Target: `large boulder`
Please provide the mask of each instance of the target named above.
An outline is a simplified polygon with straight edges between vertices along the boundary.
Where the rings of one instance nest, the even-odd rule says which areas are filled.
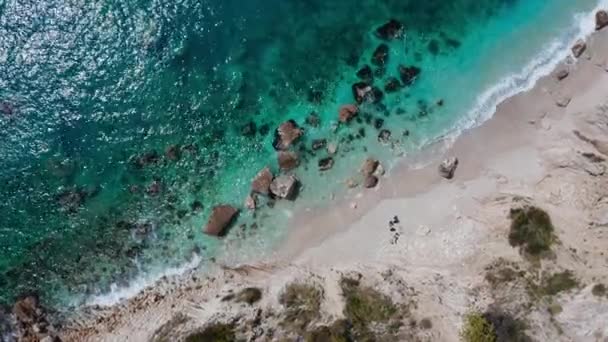
[[[366,98],[368,98],[372,90],[372,87],[367,83],[363,82],[359,82],[352,85],[352,93],[354,98],[358,104],[359,104],[363,103]]]
[[[578,58],[584,53],[587,47],[585,41],[581,39],[578,39],[572,48],[572,52],[575,57]]]
[[[385,40],[391,40],[397,38],[402,38],[404,30],[404,26],[398,21],[393,18],[386,23],[376,29],[375,33],[378,38]]]
[[[229,205],[218,205],[213,208],[207,224],[204,231],[206,235],[219,236],[223,235],[225,230],[232,222],[238,213],[238,209],[235,208]]]
[[[350,104],[346,105],[344,105],[340,107],[339,112],[339,121],[343,123],[347,123],[353,119],[358,113],[358,109],[357,106]]]
[[[608,13],[604,10],[601,10],[597,11],[595,16],[596,24],[596,30],[600,30],[607,26],[608,26]]]
[[[371,62],[375,65],[381,67],[382,67],[387,63],[389,55],[389,49],[388,45],[384,44],[380,44],[373,53]]]
[[[438,169],[440,174],[443,178],[450,179],[452,179],[454,175],[456,169],[459,163],[459,160],[455,157],[451,157],[446,159],[440,164]]]
[[[274,177],[269,167],[265,167],[256,175],[251,184],[251,192],[258,193],[264,195],[268,195],[270,186]]]
[[[278,154],[278,162],[280,170],[285,171],[293,170],[299,166],[299,157],[297,153],[290,151],[279,151]]]
[[[364,181],[364,187],[367,188],[372,188],[376,187],[379,181],[379,180],[376,176],[372,175],[370,175],[366,177]]]
[[[270,186],[270,190],[272,194],[276,196],[277,198],[291,200],[295,199],[297,193],[298,179],[293,175],[284,175],[275,178]]]
[[[299,128],[294,120],[288,120],[280,125],[275,132],[275,137],[273,143],[273,147],[277,150],[284,150],[288,149],[291,145],[303,135],[303,130]]]
[[[405,66],[401,65],[400,67],[399,65],[399,73],[402,81],[404,85],[408,86],[412,84],[414,82],[421,72],[421,69],[415,66]]]

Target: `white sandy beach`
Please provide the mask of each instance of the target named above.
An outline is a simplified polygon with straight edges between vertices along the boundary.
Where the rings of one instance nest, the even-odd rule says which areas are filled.
[[[176,327],[173,333],[176,338],[211,321],[245,321],[256,315],[260,307],[266,312],[280,306],[276,298],[285,285],[295,279],[314,280],[324,286],[323,314],[318,323],[326,323],[340,316],[343,306],[337,281],[343,273],[358,272],[374,287],[390,294],[394,299],[415,298],[414,317],[432,319],[433,328],[419,333],[419,340],[457,342],[463,315],[468,311],[498,304],[529,322],[529,335],[539,340],[570,341],[605,341],[608,337],[608,299],[594,298],[590,289],[596,282],[608,283],[608,258],[605,253],[608,242],[608,186],[607,159],[608,130],[608,30],[589,37],[587,51],[577,60],[564,61],[553,74],[542,78],[533,89],[508,99],[499,106],[494,116],[479,127],[464,132],[442,155],[436,154],[427,167],[412,170],[406,163],[383,176],[376,190],[358,189],[347,201],[338,201],[327,208],[299,212],[293,219],[289,236],[272,260],[265,260],[237,269],[218,269],[214,276],[199,276],[194,273],[168,280],[115,307],[91,309],[64,328],[64,341],[151,341],[158,328],[179,314],[187,316],[187,322]],[[542,263],[537,270],[568,269],[575,274],[582,286],[555,299],[561,307],[560,313],[550,317],[543,305],[521,313],[518,288],[497,293],[487,285],[484,277],[487,266],[500,258],[520,264],[526,263],[519,252],[508,244],[509,209],[526,203],[541,207],[550,214],[560,242],[554,249],[554,257]],[[222,295],[247,286],[256,286],[263,290],[263,299],[254,307],[221,302]],[[457,156],[460,162],[453,180],[443,179],[437,172],[438,162],[449,156]],[[570,74],[560,82],[555,75],[563,69]],[[572,99],[565,107],[556,105],[565,98]],[[273,318],[264,316],[264,324],[271,325]],[[602,161],[590,160],[590,154],[601,157]],[[259,341],[274,339],[261,335]]]

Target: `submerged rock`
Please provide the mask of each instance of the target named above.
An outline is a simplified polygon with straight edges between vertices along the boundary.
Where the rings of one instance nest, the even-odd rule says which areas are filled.
[[[343,123],[347,123],[351,120],[358,114],[358,110],[357,106],[350,104],[346,105],[344,105],[340,107],[339,112],[339,121]]]
[[[408,86],[412,84],[414,82],[421,72],[421,69],[415,66],[410,66],[408,67],[400,65],[402,66],[399,66],[399,73],[402,81],[404,85]]]
[[[238,209],[235,208],[229,205],[218,205],[213,208],[204,232],[208,235],[216,236],[220,236],[224,234],[225,230],[232,222],[238,213]]]
[[[390,130],[386,129],[383,129],[379,132],[378,137],[378,141],[383,144],[387,144],[390,142],[390,138],[392,134]]]
[[[312,127],[318,127],[320,124],[320,118],[318,114],[314,112],[311,112],[306,119],[305,123]]]
[[[283,171],[287,171],[292,170],[298,167],[299,165],[299,157],[297,153],[290,151],[279,151],[278,154],[278,160],[279,168]]]
[[[297,188],[298,182],[297,178],[293,175],[284,175],[278,177],[274,179],[270,186],[270,190],[272,194],[281,199],[291,200],[295,199]]]
[[[370,66],[369,65],[365,65],[360,69],[358,70],[356,74],[358,78],[367,83],[369,83],[373,82],[373,78],[374,78],[373,72]]]
[[[86,191],[80,188],[77,188],[64,191],[55,196],[55,199],[64,211],[71,213],[75,213],[85,202],[87,198],[88,194]]]
[[[270,186],[274,177],[269,167],[265,167],[265,168],[258,172],[258,173],[253,180],[251,186],[251,192],[258,193],[264,195],[268,195]]]
[[[140,169],[150,165],[158,163],[158,162],[160,158],[158,154],[155,150],[151,150],[135,158],[134,157],[133,163],[135,167]]]
[[[179,160],[181,155],[180,146],[175,144],[168,146],[165,151],[165,156],[168,160],[175,161]]]
[[[398,91],[401,87],[401,83],[400,82],[397,78],[393,77],[390,77],[386,82],[384,88],[385,92],[390,93]]]
[[[389,49],[388,45],[384,44],[380,44],[373,53],[371,62],[375,65],[381,67],[382,67],[387,63],[389,54]]]
[[[352,85],[352,93],[354,98],[358,104],[360,104],[364,102],[368,97],[372,90],[372,87],[368,84],[364,82],[359,82]]]
[[[311,146],[312,150],[316,151],[323,148],[327,145],[327,140],[325,139],[316,139],[312,141],[312,145]]]
[[[404,31],[404,26],[398,20],[392,19],[386,23],[376,29],[375,33],[378,38],[385,40],[391,40],[397,38],[402,38]]]
[[[319,160],[318,165],[320,171],[324,171],[328,170],[332,168],[334,164],[334,159],[331,157],[326,157]]]
[[[446,159],[440,164],[438,169],[440,174],[443,178],[450,179],[452,179],[454,175],[456,169],[459,163],[459,160],[455,157],[451,157]]]
[[[600,30],[607,26],[608,26],[608,13],[604,10],[599,10],[598,12],[597,10],[595,17],[596,25],[595,30]]]
[[[584,53],[587,47],[586,43],[584,40],[580,39],[576,41],[576,42],[572,48],[572,52],[575,57],[578,58]]]
[[[256,124],[252,121],[248,122],[248,123],[241,127],[241,135],[245,136],[246,137],[251,137],[255,136],[257,132],[257,128]]]
[[[303,131],[298,126],[294,120],[288,120],[280,125],[275,132],[275,137],[273,143],[273,147],[277,150],[285,150],[301,137],[303,135]]]

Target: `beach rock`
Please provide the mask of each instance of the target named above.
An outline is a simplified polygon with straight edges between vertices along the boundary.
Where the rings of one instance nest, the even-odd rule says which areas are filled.
[[[370,175],[366,177],[364,181],[364,187],[367,188],[372,188],[376,187],[379,181],[378,177],[377,177],[373,175]]]
[[[245,200],[245,207],[249,210],[255,210],[257,207],[257,198],[256,194],[251,194],[247,196]]]
[[[175,161],[179,160],[180,158],[180,149],[179,145],[177,145],[173,144],[173,145],[168,146],[165,151],[165,156],[168,160]]]
[[[316,139],[312,141],[312,147],[311,145],[312,150],[316,151],[325,147],[326,147],[327,143],[327,140],[325,139]]]
[[[379,163],[376,168],[376,169],[373,173],[374,176],[379,177],[383,176],[385,174],[385,170],[383,166]]]
[[[570,72],[566,69],[562,69],[556,72],[556,78],[560,81],[568,77],[569,73]]]
[[[414,82],[421,72],[421,69],[415,66],[411,66],[407,67],[402,65],[400,66],[399,67],[399,73],[402,81],[404,85],[408,86],[412,84]]]
[[[372,175],[376,170],[379,164],[378,160],[371,158],[367,158],[364,162],[360,170],[363,175],[366,176]]]
[[[220,236],[224,234],[225,230],[230,224],[238,214],[238,209],[235,208],[229,205],[218,205],[213,208],[207,224],[204,231],[206,235],[216,236]]]
[[[252,192],[264,195],[268,195],[270,186],[274,177],[269,167],[265,167],[265,168],[258,172],[258,173],[253,180],[251,184],[251,190]]]
[[[329,143],[327,146],[327,150],[328,154],[333,155],[337,153],[338,148],[337,144],[333,143]]]
[[[446,159],[440,164],[438,169],[440,174],[443,178],[450,179],[452,179],[454,175],[456,169],[458,165],[459,161],[456,157],[451,157]]]
[[[567,96],[561,96],[556,99],[556,105],[563,108],[567,107],[571,101],[571,98]]]
[[[311,112],[306,119],[306,124],[312,127],[318,127],[320,124],[320,118],[318,114],[314,112]]]
[[[367,83],[372,83],[374,77],[373,72],[370,66],[369,65],[365,65],[360,69],[358,70],[356,74],[358,78]]]
[[[596,12],[595,18],[596,22],[596,26],[595,28],[596,30],[600,30],[607,26],[608,26],[608,13],[604,10],[600,10]]]
[[[373,53],[371,63],[377,66],[383,67],[386,63],[388,60],[389,53],[389,49],[388,45],[384,44],[380,44]]]
[[[357,106],[350,104],[346,105],[344,105],[340,107],[339,112],[339,121],[343,123],[347,123],[351,121],[357,114],[358,110]]]
[[[378,141],[383,144],[388,144],[390,141],[391,134],[392,134],[390,130],[386,129],[383,129],[379,132],[378,137]]]
[[[298,126],[294,120],[288,120],[280,125],[275,132],[275,137],[273,143],[273,147],[277,150],[285,150],[301,137],[303,134],[303,132]]]
[[[363,103],[366,98],[368,98],[372,90],[372,87],[368,84],[364,82],[359,82],[352,85],[352,93],[354,98],[358,104],[359,104]]]
[[[386,82],[384,88],[385,92],[390,93],[398,91],[401,87],[401,83],[400,82],[397,78],[393,77],[390,77]]]
[[[247,137],[253,137],[255,136],[257,132],[257,128],[256,124],[252,121],[248,122],[248,123],[241,127],[241,135]]]
[[[572,48],[572,52],[575,57],[578,58],[584,53],[587,47],[586,42],[583,40],[581,39],[577,40],[577,41]]]
[[[326,171],[332,168],[334,164],[334,159],[331,157],[327,157],[319,160],[318,165],[320,171]]]
[[[375,118],[373,124],[375,129],[381,129],[384,124],[384,120],[381,118]]]
[[[290,151],[279,151],[278,154],[278,160],[279,168],[283,171],[287,171],[292,170],[298,167],[299,163],[299,157],[297,153]]]
[[[297,188],[298,182],[297,178],[293,175],[284,175],[278,177],[274,179],[270,186],[270,190],[272,194],[281,199],[291,200],[295,199]]]
[[[402,37],[404,32],[404,26],[398,20],[392,19],[386,23],[376,29],[375,34],[380,39],[386,40],[390,40]]]

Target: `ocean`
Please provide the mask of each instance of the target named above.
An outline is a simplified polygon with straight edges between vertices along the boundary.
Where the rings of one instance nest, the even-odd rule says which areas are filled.
[[[0,0],[0,273],[0,304],[10,304],[19,293],[35,291],[49,304],[58,307],[91,303],[113,303],[161,276],[199,265],[202,271],[211,261],[238,262],[271,254],[289,230],[289,219],[298,208],[328,205],[333,197],[347,195],[346,180],[356,175],[365,157],[379,158],[387,170],[438,141],[449,143],[462,132],[490,118],[499,102],[528,88],[570,54],[571,43],[593,31],[593,12],[599,0],[364,0],[355,2],[339,0],[181,0],[171,1],[157,0]],[[294,171],[302,185],[297,201],[260,199],[260,209],[252,213],[243,206],[252,178],[266,165],[279,174],[273,142],[277,126],[292,119],[306,132],[293,148],[300,156],[300,165]],[[220,239],[202,234],[212,207],[223,202],[241,208],[241,214],[226,237]],[[363,80],[376,88],[374,100],[361,103],[358,116],[348,124],[338,124],[339,107],[355,103],[352,86]],[[331,170],[319,171],[318,162],[329,155],[325,148],[314,150],[311,143],[318,138],[338,147]],[[403,25],[398,34],[381,37],[377,30],[392,19]],[[416,77],[403,77],[399,70],[420,70]]]

